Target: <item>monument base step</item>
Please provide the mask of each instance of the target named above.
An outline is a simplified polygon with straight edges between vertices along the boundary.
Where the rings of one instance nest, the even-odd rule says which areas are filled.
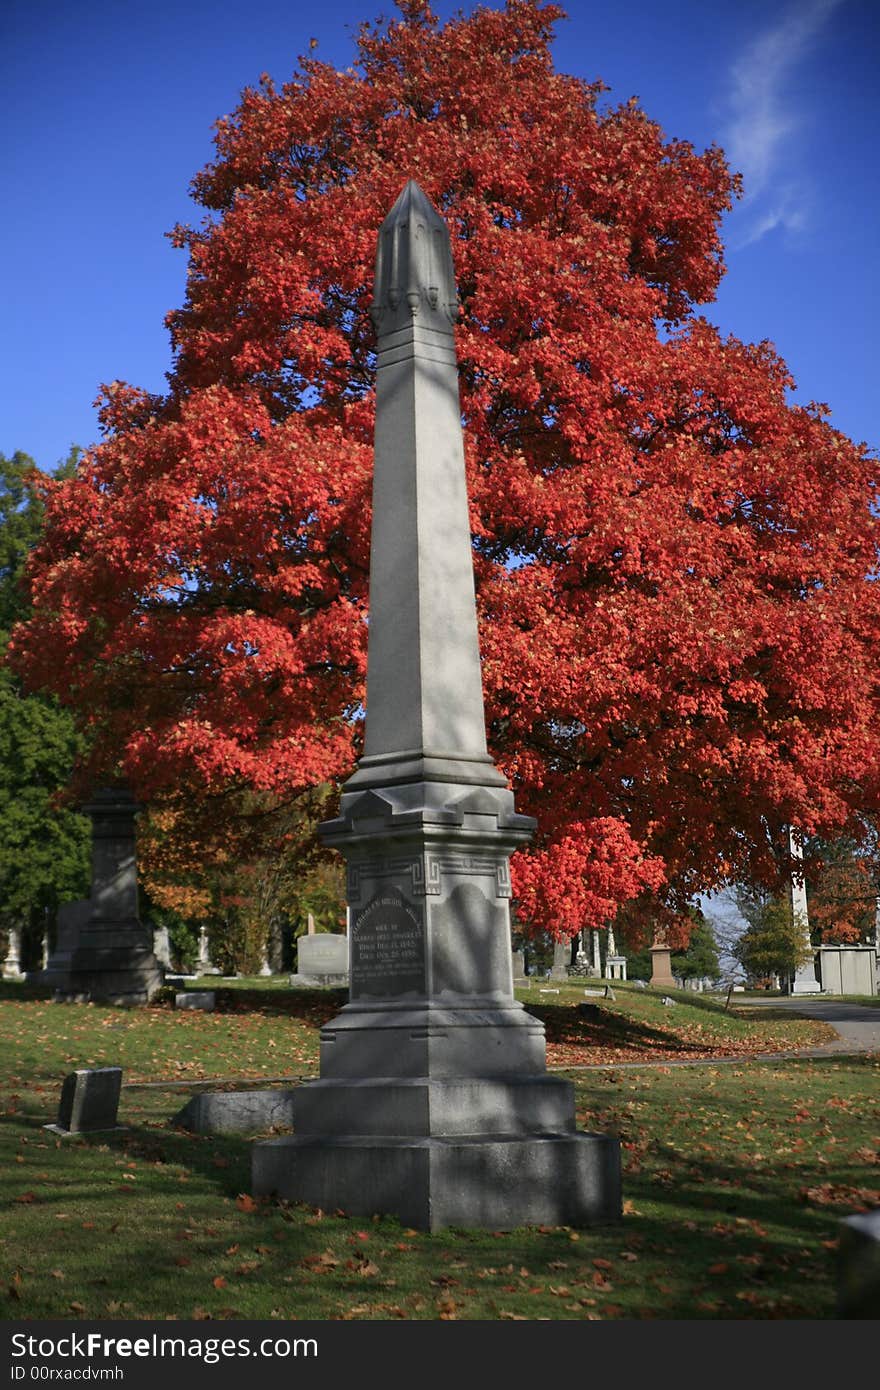
[[[466,1137],[521,1136],[575,1133],[574,1091],[572,1083],[558,1077],[541,1075],[521,1078],[367,1078],[356,1080],[323,1078],[301,1084],[295,1091],[295,1126],[298,1137],[326,1136],[405,1139]]]
[[[437,1230],[449,1227],[507,1229],[531,1225],[593,1226],[612,1223],[622,1219],[620,1145],[612,1135],[581,1133],[549,1135],[403,1139],[292,1136],[256,1143],[251,1154],[254,1195],[273,1195],[326,1210],[341,1209],[352,1215],[388,1214],[417,1229]]]

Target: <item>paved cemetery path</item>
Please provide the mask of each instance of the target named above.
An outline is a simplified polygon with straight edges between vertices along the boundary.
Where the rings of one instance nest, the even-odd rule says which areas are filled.
[[[829,998],[800,996],[768,999],[749,997],[744,1002],[750,1007],[780,1008],[797,1015],[829,1023],[839,1035],[838,1039],[815,1049],[810,1049],[810,1054],[825,1055],[833,1053],[880,1052],[880,1008]]]

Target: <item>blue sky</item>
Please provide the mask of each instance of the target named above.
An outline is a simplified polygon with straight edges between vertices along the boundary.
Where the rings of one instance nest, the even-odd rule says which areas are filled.
[[[7,137],[0,158],[5,209],[0,224],[4,317],[0,452],[22,449],[51,470],[74,442],[86,446],[98,435],[92,403],[101,382],[117,378],[160,391],[171,359],[163,315],[183,301],[185,258],[163,235],[176,223],[202,216],[188,196],[189,180],[212,157],[211,123],[234,108],[241,89],[265,71],[284,81],[315,37],[318,57],[342,67],[351,62],[357,23],[392,8],[390,0],[325,0],[318,6],[272,0],[150,0],[5,0],[0,21],[0,62]],[[880,8],[876,0],[640,0],[614,7],[605,0],[570,0],[554,47],[558,69],[607,83],[613,103],[635,95],[668,136],[723,146],[746,178],[746,197],[726,221],[728,273],[706,316],[745,340],[772,339],[799,383],[795,399],[827,401],[835,424],[859,441],[880,446],[880,429],[873,406],[877,381],[878,224],[876,81]],[[438,0],[434,8],[444,18],[461,7]]]

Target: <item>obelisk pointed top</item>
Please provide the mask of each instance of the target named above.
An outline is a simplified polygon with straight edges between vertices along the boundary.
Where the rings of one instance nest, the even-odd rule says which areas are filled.
[[[377,247],[373,301],[371,313],[379,338],[415,325],[450,334],[457,314],[457,300],[449,234],[445,223],[417,183],[410,178],[380,228]]]

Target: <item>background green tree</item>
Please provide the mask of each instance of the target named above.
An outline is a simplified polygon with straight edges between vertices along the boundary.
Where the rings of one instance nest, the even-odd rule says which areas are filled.
[[[0,453],[0,928],[5,934],[12,926],[24,929],[23,962],[28,967],[39,963],[39,942],[45,925],[53,919],[59,903],[85,895],[89,878],[89,825],[86,818],[56,802],[68,783],[81,742],[69,713],[50,696],[24,694],[20,682],[4,661],[11,626],[28,616],[29,602],[20,582],[26,558],[41,536],[44,507],[33,486],[35,461],[18,450],[10,459]],[[56,476],[72,476],[80,450],[73,449]]]
[[[731,952],[743,968],[750,983],[767,982],[771,976],[779,975],[784,983],[811,958],[812,948],[806,940],[802,922],[794,918],[788,894],[775,895],[756,887],[739,887],[735,895],[737,906],[748,925]]]

